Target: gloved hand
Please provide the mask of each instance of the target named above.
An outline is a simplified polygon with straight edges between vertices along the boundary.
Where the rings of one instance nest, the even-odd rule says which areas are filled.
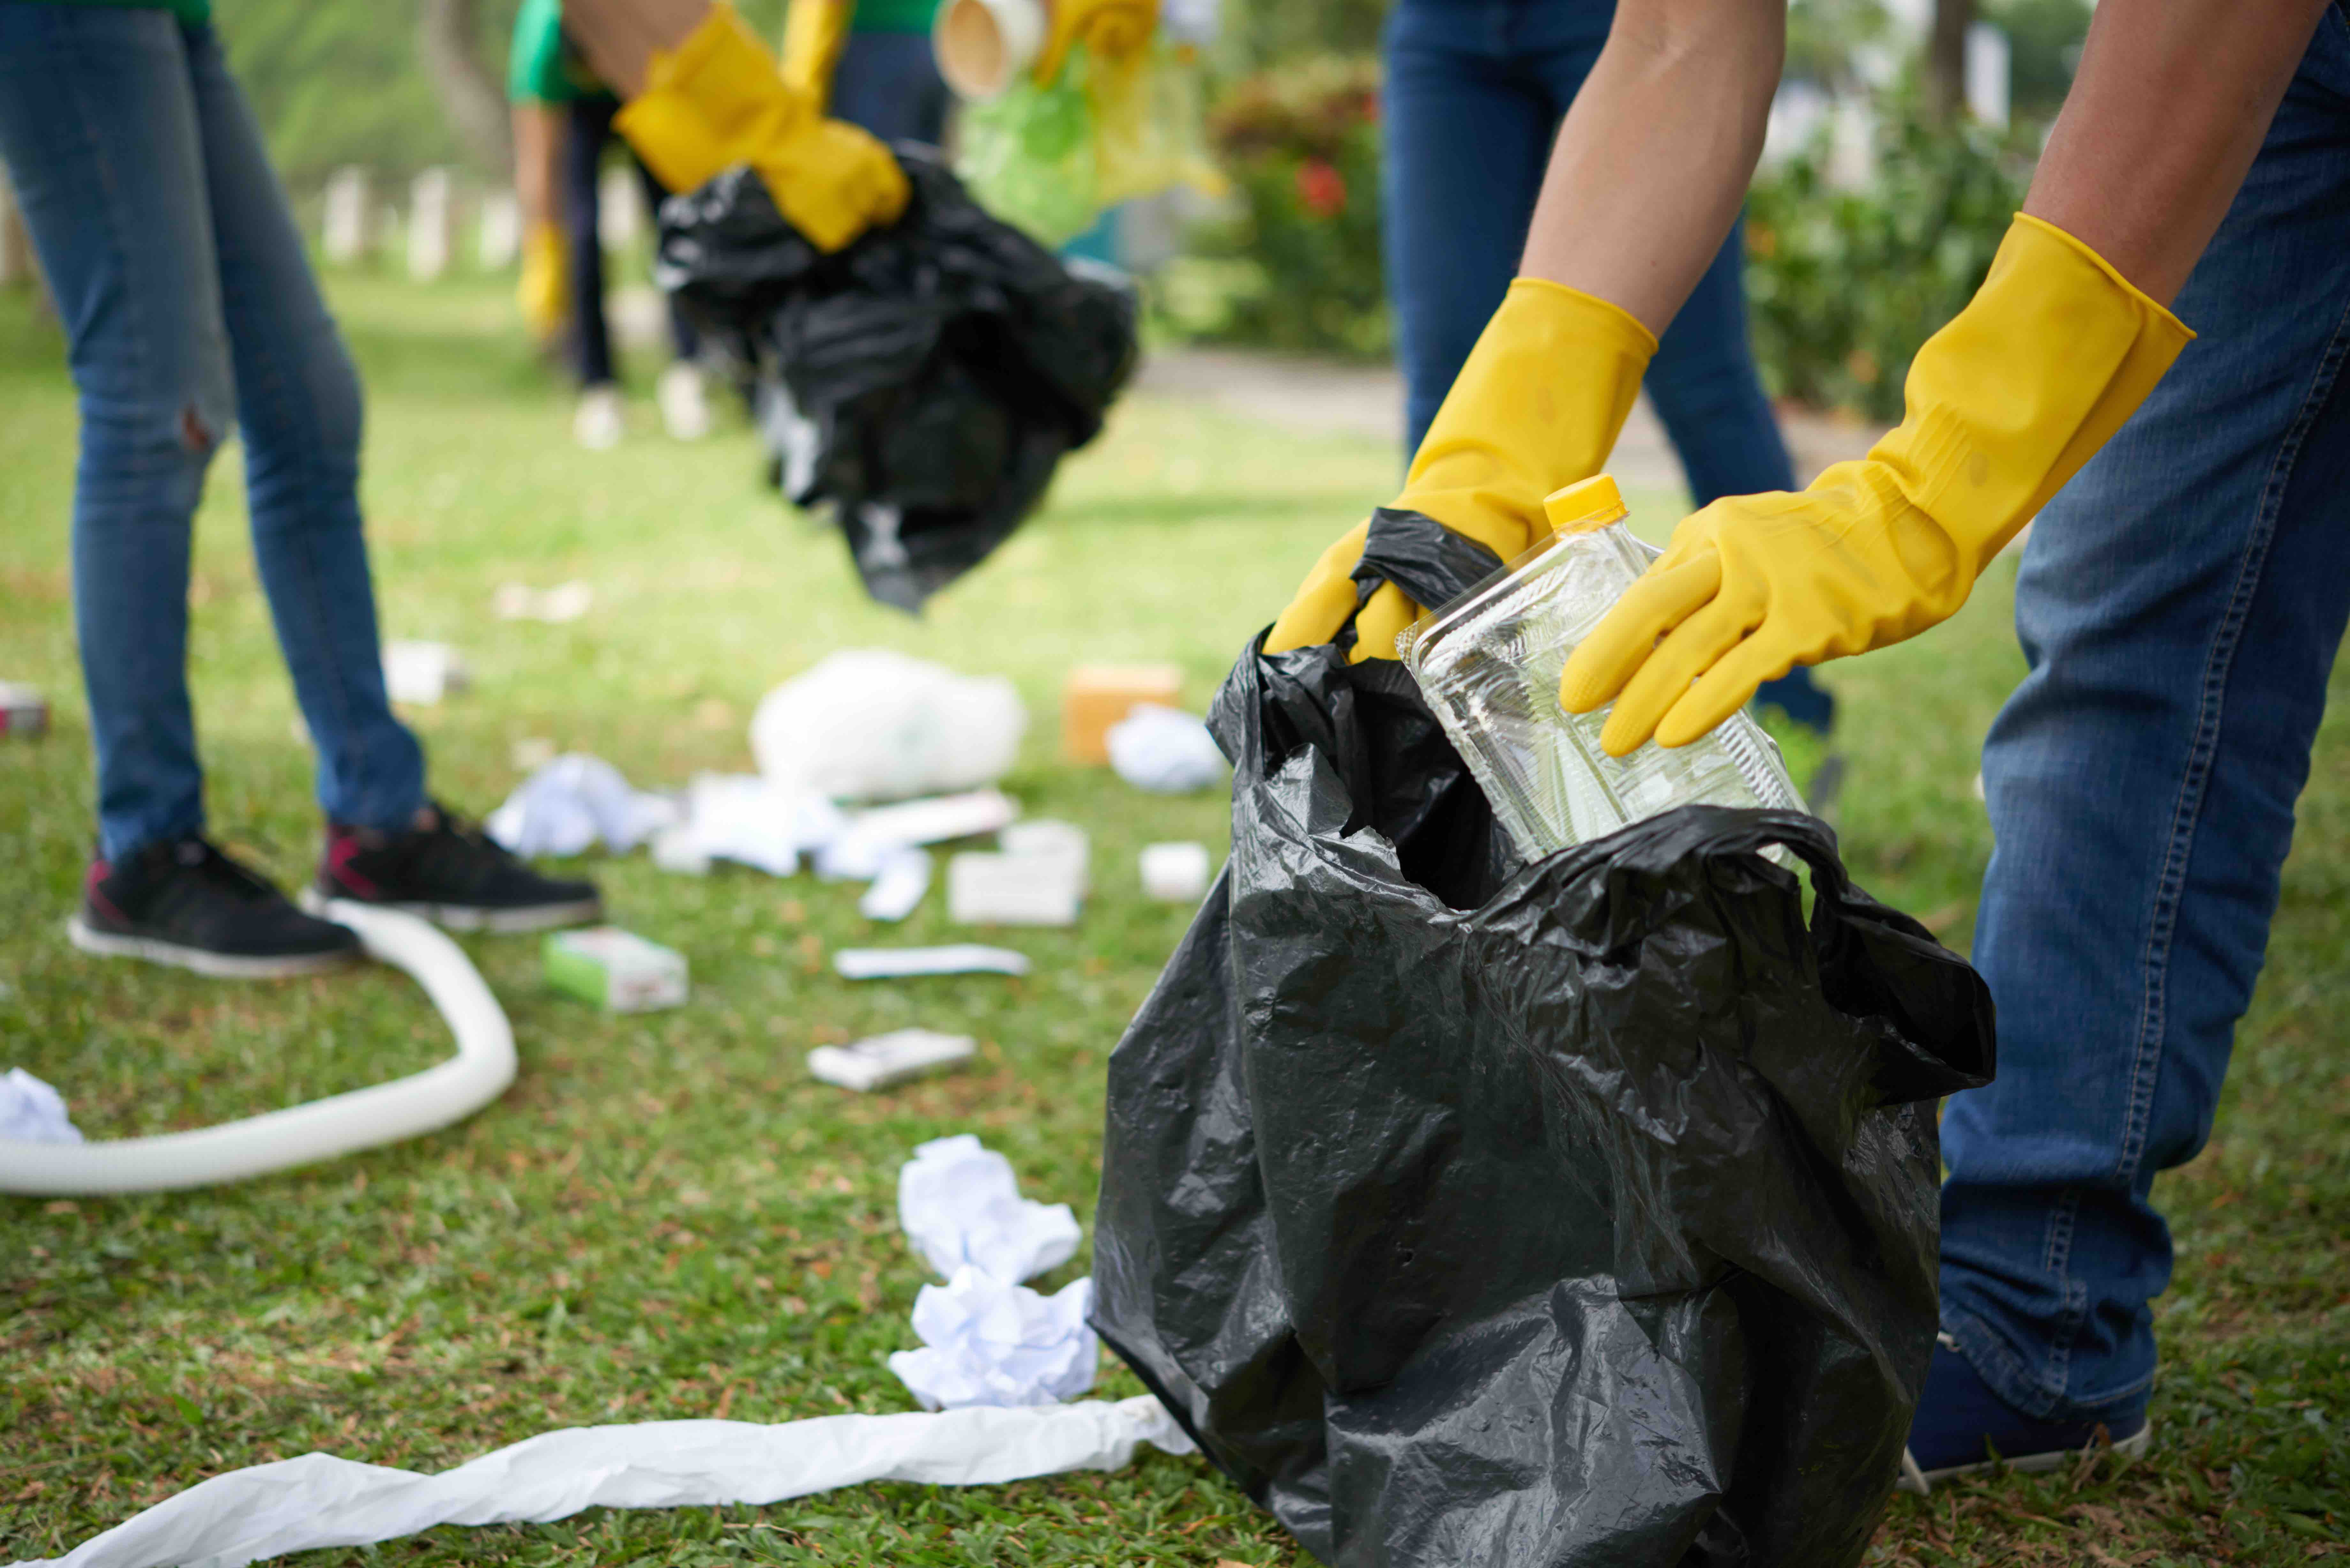
[[[1546,280],[1516,279],[1463,366],[1409,466],[1404,489],[1389,506],[1417,512],[1490,549],[1505,563],[1523,554],[1549,533],[1543,503],[1551,492],[1599,472],[1630,410],[1657,340],[1635,317],[1601,299]],[[1264,651],[1274,652],[1330,641],[1353,615],[1357,640],[1349,659],[1394,658],[1396,638],[1421,611],[1392,584],[1380,584],[1357,617],[1357,587],[1350,576],[1363,551],[1368,523],[1351,530],[1326,550],[1268,634]]]
[[[825,118],[808,94],[787,86],[774,57],[729,5],[719,3],[674,50],[654,54],[642,91],[622,109],[613,121],[658,179],[673,191],[690,191],[731,166],[748,162],[762,175],[780,212],[819,250],[837,251],[872,225],[895,221],[910,197],[907,181],[893,157],[880,142],[858,128]]]
[[[1034,78],[1040,85],[1048,84],[1057,76],[1072,46],[1081,39],[1093,53],[1109,59],[1138,52],[1149,41],[1158,24],[1159,0],[1049,0],[1049,22],[1045,42],[1035,63]]]
[[[828,100],[829,84],[847,37],[855,0],[790,0],[786,15],[780,71],[787,88],[805,96],[816,112],[822,113]]]
[[[2143,401],[2193,334],[2075,238],[2038,219],[2018,213],[1977,296],[1918,352],[1906,384],[1907,418],[1863,459],[1830,467],[1804,492],[1721,499],[1681,523],[1668,550],[1576,649],[1563,670],[1560,701],[1570,711],[1587,712],[1615,699],[1601,743],[1622,756],[1652,736],[1669,747],[1696,741],[1744,706],[1760,684],[1800,664],[1858,653],[1908,639],[1956,612],[1981,570]]]
[[[530,333],[541,343],[551,341],[563,328],[569,311],[568,285],[565,241],[560,226],[550,220],[542,220],[531,224],[524,238],[516,299]]]

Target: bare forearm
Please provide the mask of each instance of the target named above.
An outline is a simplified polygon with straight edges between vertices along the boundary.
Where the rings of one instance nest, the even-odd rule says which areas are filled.
[[[560,117],[548,105],[518,101],[513,108],[512,118],[515,159],[515,192],[525,223],[534,224],[554,221],[553,174],[561,130]]]
[[[2176,296],[2242,182],[2328,0],[2106,0],[2094,16],[2075,81],[2052,133],[2023,209],[2084,241],[2139,289],[2166,306]]]
[[[1784,49],[1784,0],[1622,0],[1607,45],[1565,119],[1531,224],[1521,273],[1566,285],[1621,306],[1660,335],[1711,263],[1737,215],[1758,159]]]
[[[597,75],[624,99],[641,92],[652,54],[672,49],[692,33],[710,10],[710,0],[562,0],[564,27]]]

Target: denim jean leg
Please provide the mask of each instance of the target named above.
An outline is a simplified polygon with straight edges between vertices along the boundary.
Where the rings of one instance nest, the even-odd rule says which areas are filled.
[[[74,611],[95,745],[100,854],[116,860],[148,844],[203,830],[202,779],[186,681],[187,597],[192,519],[211,456],[231,430],[234,408],[229,351],[202,174],[196,114],[180,30],[165,12],[48,5],[0,5],[0,145],[67,334],[80,415],[80,446],[72,521]]]
[[[279,640],[316,752],[317,801],[331,819],[372,827],[403,826],[424,800],[421,749],[391,712],[385,690],[375,602],[357,495],[362,402],[357,375],[310,271],[297,228],[265,151],[259,130],[208,26],[184,29],[246,456],[246,484],[256,563]]]
[[[1382,232],[1388,284],[1406,391],[1406,457],[1415,451],[1475,342],[1514,276],[1551,142],[1565,104],[1517,59],[1508,27],[1518,6],[1406,0],[1389,16],[1384,36]]]
[[[2155,1174],[2191,1158],[2206,1140],[2234,1035],[2260,969],[2329,674],[2350,615],[2350,24],[2330,10],[2241,192],[2175,306],[2199,337],[2117,437],[2040,516],[2021,567],[2016,618],[2031,670],[1999,717],[1984,753],[1985,783],[1997,846],[1987,875],[1973,959],[1990,981],[2001,1020],[1998,1081],[1952,1100],[1944,1122],[1942,1319],[1972,1366],[2004,1400],[2030,1415],[2072,1420],[2126,1416],[2144,1402],[2157,1366],[2149,1303],[2170,1278],[2169,1233],[2149,1197]]]
[[[942,140],[950,104],[950,93],[938,71],[928,34],[859,30],[849,34],[832,78],[829,112],[889,143],[907,140],[936,147]]]
[[[616,379],[605,295],[606,276],[600,234],[600,174],[604,152],[611,139],[617,100],[599,95],[573,101],[567,112],[559,156],[557,205],[566,237],[567,276],[572,317],[571,343],[577,377],[583,388],[608,384]]]

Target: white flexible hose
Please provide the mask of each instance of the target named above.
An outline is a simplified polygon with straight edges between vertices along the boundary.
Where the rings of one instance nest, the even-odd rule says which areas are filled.
[[[369,957],[404,971],[417,981],[450,1025],[458,1049],[455,1056],[406,1078],[199,1129],[119,1140],[72,1144],[0,1139],[0,1192],[48,1196],[79,1196],[177,1189],[234,1181],[410,1138],[460,1121],[500,1096],[515,1076],[517,1064],[509,1021],[475,968],[453,941],[417,916],[332,899],[323,912],[358,933]]]

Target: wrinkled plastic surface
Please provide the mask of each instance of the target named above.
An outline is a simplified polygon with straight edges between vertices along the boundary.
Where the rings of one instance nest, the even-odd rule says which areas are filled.
[[[55,1560],[30,1560],[17,1568],[155,1568],[188,1563],[226,1568],[299,1552],[395,1540],[442,1524],[478,1525],[562,1520],[591,1507],[652,1508],[762,1505],[881,1480],[931,1485],[986,1485],[1083,1469],[1123,1469],[1144,1443],[1171,1453],[1190,1452],[1189,1440],[1153,1399],[1141,1397],[1025,1409],[979,1407],[938,1413],[831,1416],[769,1425],[705,1418],[566,1428],[541,1434],[436,1474],[346,1460],[319,1451],[224,1473],[151,1507]]]
[[[1026,723],[1026,711],[1011,681],[1000,676],[966,676],[941,665],[884,649],[838,650],[767,692],[754,712],[748,733],[762,775],[781,788],[808,791],[837,800],[887,800],[979,788],[1002,779],[1014,763]]]
[[[1214,198],[1229,187],[1209,154],[1205,124],[1204,62],[1198,49],[1162,36],[1129,57],[1107,61],[1085,48],[1071,49],[1065,67],[1049,82],[1038,83],[1024,74],[995,99],[965,104],[958,130],[958,169],[983,206],[1047,244],[1058,244],[1078,236],[1117,203],[1182,186]]]
[[[1526,866],[1402,669],[1325,646],[1240,659],[1211,718],[1235,769],[1232,853],[1222,878],[1112,1058],[1095,1258],[1096,1325],[1227,1472],[1318,1557],[1337,1564],[1836,1568],[1858,1562],[1887,1494],[1936,1334],[1937,1096],[1985,1081],[1992,1060],[1991,1005],[1981,978],[1919,925],[1849,885],[1825,826],[1800,814],[1690,805]],[[1809,862],[1815,902],[1807,925],[1801,881],[1759,853],[1775,842]]]
[[[1130,284],[1109,269],[1065,264],[1020,231],[982,211],[932,152],[910,143],[894,149],[913,192],[905,216],[831,254],[821,254],[779,216],[762,179],[742,168],[662,203],[656,275],[713,342],[730,350],[755,382],[757,416],[785,492],[798,505],[831,504],[869,594],[910,611],[991,554],[1042,499],[1061,456],[1092,438],[1136,361],[1138,302]]]
[[[1623,758],[1610,756],[1599,738],[1612,704],[1589,714],[1568,714],[1557,700],[1567,658],[1659,555],[1618,524],[1557,535],[1523,559],[1418,622],[1399,638],[1399,654],[1521,854],[1532,859],[1599,837],[1680,805],[1707,804],[1803,810],[1803,802],[1768,734],[1742,711],[1686,747],[1666,748],[1651,741]]]

